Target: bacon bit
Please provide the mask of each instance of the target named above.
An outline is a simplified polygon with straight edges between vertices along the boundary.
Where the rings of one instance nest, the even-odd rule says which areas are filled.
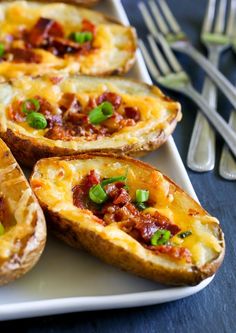
[[[121,204],[125,204],[130,201],[131,201],[131,198],[128,192],[123,188],[122,188],[118,190],[116,196],[113,201],[113,204],[117,205]]]
[[[91,32],[94,36],[96,32],[96,26],[90,21],[86,19],[83,19],[82,22],[82,27],[81,31],[84,32]]]
[[[176,225],[171,223],[169,219],[166,217],[162,215],[157,212],[156,211],[153,215],[142,213],[140,213],[140,219],[136,224],[136,229],[138,229],[142,237],[146,242],[150,242],[150,240],[152,236],[157,230],[161,229],[165,229],[170,231],[172,236],[173,236],[178,233],[181,229]]]
[[[62,29],[61,25],[53,20],[46,18],[41,17],[36,23],[32,30],[28,33],[27,40],[31,45],[37,47],[42,45],[45,44],[45,40],[50,36],[57,37],[63,37],[64,35],[63,29]]]
[[[12,61],[16,63],[20,63],[24,62],[29,63],[40,63],[42,59],[41,55],[39,54],[34,53],[32,50],[26,49],[16,48],[12,48],[9,53],[13,56]]]
[[[51,37],[48,42],[48,45],[45,47],[55,55],[59,56],[63,56],[66,54],[71,53],[75,53],[79,55],[83,55],[88,53],[91,49],[92,47],[91,42],[87,42],[82,44],[79,44],[68,39],[61,38],[57,37]]]
[[[188,215],[191,216],[195,216],[201,214],[199,212],[191,208],[188,210]]]
[[[73,196],[73,204],[77,207],[81,209],[86,209],[86,205],[85,204],[87,197],[87,193],[82,190],[81,185],[76,185],[76,186],[72,188]]]
[[[73,93],[64,93],[59,103],[59,106],[63,112],[70,112],[74,113],[83,111],[82,110],[82,107],[80,103],[77,99],[75,94]]]
[[[157,254],[165,254],[170,256],[175,259],[179,260],[184,259],[187,263],[191,263],[192,261],[191,256],[192,258],[192,255],[190,251],[187,248],[174,246],[172,245],[162,245],[158,246],[144,246],[148,249],[156,253]]]
[[[136,122],[137,122],[141,119],[141,115],[139,110],[138,107],[125,107],[124,109],[126,117],[132,119]]]
[[[115,93],[109,92],[105,92],[96,99],[97,106],[106,101],[111,103],[116,111],[120,106],[122,102],[122,97],[118,95]]]
[[[89,174],[86,176],[83,182],[84,187],[87,191],[88,190],[94,185],[96,185],[100,183],[100,177],[96,172],[95,170],[90,170]]]
[[[49,79],[53,84],[57,84],[61,82],[63,79],[63,77],[49,77]]]
[[[8,115],[9,119],[17,122],[21,122],[25,121],[26,117],[24,113],[21,111],[22,101],[14,100],[12,104],[9,108],[8,111]]]
[[[55,125],[47,131],[44,136],[45,137],[52,140],[71,140],[72,138],[69,134],[62,126],[58,125]]]

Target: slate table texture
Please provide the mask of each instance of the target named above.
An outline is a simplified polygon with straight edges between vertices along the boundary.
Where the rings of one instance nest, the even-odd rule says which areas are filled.
[[[94,332],[107,332],[111,333],[120,332],[124,333],[129,332],[146,332],[150,333],[154,332],[207,333],[232,333],[236,332],[236,243],[235,239],[236,231],[236,183],[221,179],[218,172],[220,154],[222,146],[222,140],[217,136],[217,148],[216,169],[211,172],[200,174],[187,169],[189,176],[201,203],[212,214],[218,217],[221,222],[225,235],[227,248],[224,262],[213,281],[207,288],[195,295],[178,301],[154,306],[117,310],[80,313],[4,322],[0,324],[0,333],[25,332],[35,333],[44,332],[72,332],[83,332],[87,333]],[[169,0],[168,2],[185,32],[189,35],[195,46],[205,53],[205,51],[198,40],[207,0]],[[167,92],[170,96],[175,97],[182,103],[183,113],[183,119],[174,133],[174,138],[181,156],[185,164],[189,142],[197,110],[194,104],[185,99]],[[131,24],[135,26],[140,37],[145,38],[147,32],[137,7],[138,0],[122,0],[124,6],[130,20]],[[222,57],[219,69],[236,85],[236,56],[231,50],[227,50]],[[184,56],[178,56],[181,62],[193,79],[195,87],[201,90],[204,74],[191,60]],[[227,119],[231,108],[230,104],[220,94],[219,101],[219,109],[222,115]]]

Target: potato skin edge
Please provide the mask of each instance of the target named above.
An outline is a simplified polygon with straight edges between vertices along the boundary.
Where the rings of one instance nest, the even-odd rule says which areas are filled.
[[[18,253],[12,253],[11,257],[6,260],[2,260],[0,266],[0,285],[6,284],[20,277],[26,273],[33,268],[38,261],[44,249],[46,241],[46,224],[43,213],[39,205],[37,211],[37,216],[35,219],[35,225],[33,233],[27,235],[27,239],[23,241],[27,244],[23,248],[21,247]],[[6,153],[10,152],[9,148],[0,140],[0,149]],[[17,169],[24,175],[21,169],[17,163]],[[33,192],[32,194],[34,201],[38,202]],[[12,162],[16,162],[11,154],[11,157]],[[30,187],[25,177],[24,177],[29,187]],[[0,165],[1,167],[1,160]]]
[[[213,275],[220,266],[223,260],[225,251],[224,235],[219,225],[218,230],[219,233],[218,238],[222,241],[223,247],[221,252],[218,257],[207,263],[201,267],[193,266],[192,265],[191,270],[171,269],[163,269],[163,267],[154,265],[140,257],[112,243],[111,241],[104,239],[99,235],[85,228],[80,227],[79,222],[75,225],[69,220],[61,217],[60,214],[50,211],[46,205],[41,202],[41,206],[45,213],[49,229],[60,239],[69,245],[75,248],[81,248],[89,252],[103,261],[107,263],[142,277],[161,283],[169,285],[188,285],[193,286],[198,284],[205,279]],[[56,157],[52,159],[61,160],[88,159],[95,156],[114,157],[118,158],[122,161],[131,161],[139,167],[148,168],[152,170],[156,170],[155,168],[148,164],[127,156],[119,156],[115,154],[107,154],[94,153],[90,154],[82,154],[73,156],[61,157]],[[184,192],[182,189],[166,176],[163,175],[166,180],[175,185],[178,190]],[[208,214],[203,208],[199,205],[201,209],[204,213]],[[37,163],[34,169],[35,171],[37,167]],[[190,199],[195,202],[191,197]]]

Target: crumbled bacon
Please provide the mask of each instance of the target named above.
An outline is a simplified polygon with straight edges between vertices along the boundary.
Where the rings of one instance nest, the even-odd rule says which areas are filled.
[[[170,231],[172,236],[173,236],[178,233],[181,229],[176,225],[171,223],[169,219],[166,217],[162,215],[157,212],[155,212],[155,213],[151,215],[151,214],[140,213],[140,218],[137,222],[135,226],[136,229],[139,230],[140,234],[142,238],[145,242],[150,242],[150,240],[153,234],[159,229],[165,229]]]
[[[131,201],[131,198],[128,192],[123,188],[122,188],[118,190],[116,195],[113,201],[113,204],[117,205],[121,204],[125,204],[130,201]]]
[[[73,204],[77,207],[83,209],[88,209],[92,211],[98,216],[99,214],[98,208],[96,204],[95,204],[90,200],[89,199],[88,194],[89,190],[92,186],[97,184],[100,182],[100,178],[94,170],[91,170],[88,175],[83,178],[80,184],[76,185],[72,190],[73,196]],[[101,220],[103,224],[105,222]]]
[[[139,107],[125,107],[124,109],[126,117],[132,119],[136,122],[138,122],[139,121],[141,117],[140,112],[138,108]]]
[[[12,62],[19,63],[25,62],[26,63],[40,63],[42,59],[41,55],[39,54],[37,54],[33,51],[29,49],[13,48],[11,48],[9,52],[9,53],[12,57]]]
[[[119,95],[115,93],[111,92],[105,92],[96,99],[97,106],[106,101],[111,103],[116,111],[120,106],[122,102],[122,97]]]
[[[40,17],[39,19],[28,34],[27,38],[27,42],[31,44],[32,46],[37,47],[42,46],[42,45],[47,43],[47,39],[49,36],[54,37],[63,37],[64,35],[63,29],[59,23],[51,19]]]
[[[76,97],[77,96],[73,93],[64,93],[60,101],[59,100],[59,105],[60,109],[64,112],[70,112],[74,113],[83,111],[82,110],[82,107],[80,103]]]
[[[191,257],[192,256],[190,251],[187,248],[170,245],[161,245],[157,246],[144,246],[148,249],[156,253],[157,254],[165,254],[172,257],[173,258],[178,260],[183,259],[188,263],[190,263],[192,262]]]
[[[86,19],[83,19],[82,22],[82,27],[81,31],[86,32],[91,32],[94,36],[96,31],[96,26],[90,21]]]
[[[26,117],[26,115],[22,112],[21,107],[22,109],[22,101],[14,100],[11,106],[9,106],[8,113],[8,115],[9,119],[17,122],[21,122],[25,121]]]

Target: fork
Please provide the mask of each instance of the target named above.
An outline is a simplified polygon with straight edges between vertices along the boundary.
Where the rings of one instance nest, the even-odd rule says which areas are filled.
[[[220,0],[219,3],[217,16],[216,13],[216,0],[208,0],[208,4],[203,24],[201,36],[201,40],[207,49],[209,60],[215,67],[218,67],[220,55],[225,50],[230,47],[230,43],[227,37],[232,34],[234,14],[232,7],[233,2],[231,2],[231,10],[228,19],[226,29],[225,26],[226,12],[227,0]],[[202,172],[212,170],[215,164],[215,136],[213,130],[204,116],[199,112],[198,112],[193,131],[189,147],[187,158],[187,163],[188,167],[195,171]],[[216,108],[217,102],[217,92],[216,87],[210,79],[206,77],[203,88],[202,94],[212,108]]]
[[[236,161],[233,157],[228,149],[228,147],[224,145],[221,156],[220,163],[219,172],[221,176],[222,177],[228,180],[236,180]],[[235,132],[236,132],[236,111],[232,111],[231,114],[230,118],[229,123]]]
[[[165,39],[161,34],[157,34],[156,38],[161,46],[164,54],[167,60],[166,61],[152,36],[148,34],[148,41],[159,69],[153,61],[144,43],[140,39],[139,44],[148,68],[153,78],[164,87],[181,93],[189,97],[195,102],[226,142],[234,155],[236,157],[236,134],[230,126],[226,122],[213,108],[209,106],[206,100],[196,90],[192,85],[190,78],[181,66]]]
[[[151,35],[158,41],[158,35],[160,31],[165,38],[172,49],[186,54],[194,60],[202,67],[212,80],[217,86],[225,95],[230,101],[232,105],[236,108],[236,90],[229,80],[226,79],[222,73],[214,66],[197,50],[193,47],[185,34],[181,29],[169,8],[165,0],[159,0],[158,2],[162,12],[159,9],[155,1],[151,0],[152,1],[148,1],[149,7],[153,14],[154,20],[148,10],[147,6],[142,2],[138,3],[139,8],[142,15],[145,23]],[[222,38],[230,40],[230,36],[225,36]],[[234,5],[235,4],[235,0],[231,0]],[[168,25],[165,23],[168,22]],[[234,8],[233,4],[232,8]]]

